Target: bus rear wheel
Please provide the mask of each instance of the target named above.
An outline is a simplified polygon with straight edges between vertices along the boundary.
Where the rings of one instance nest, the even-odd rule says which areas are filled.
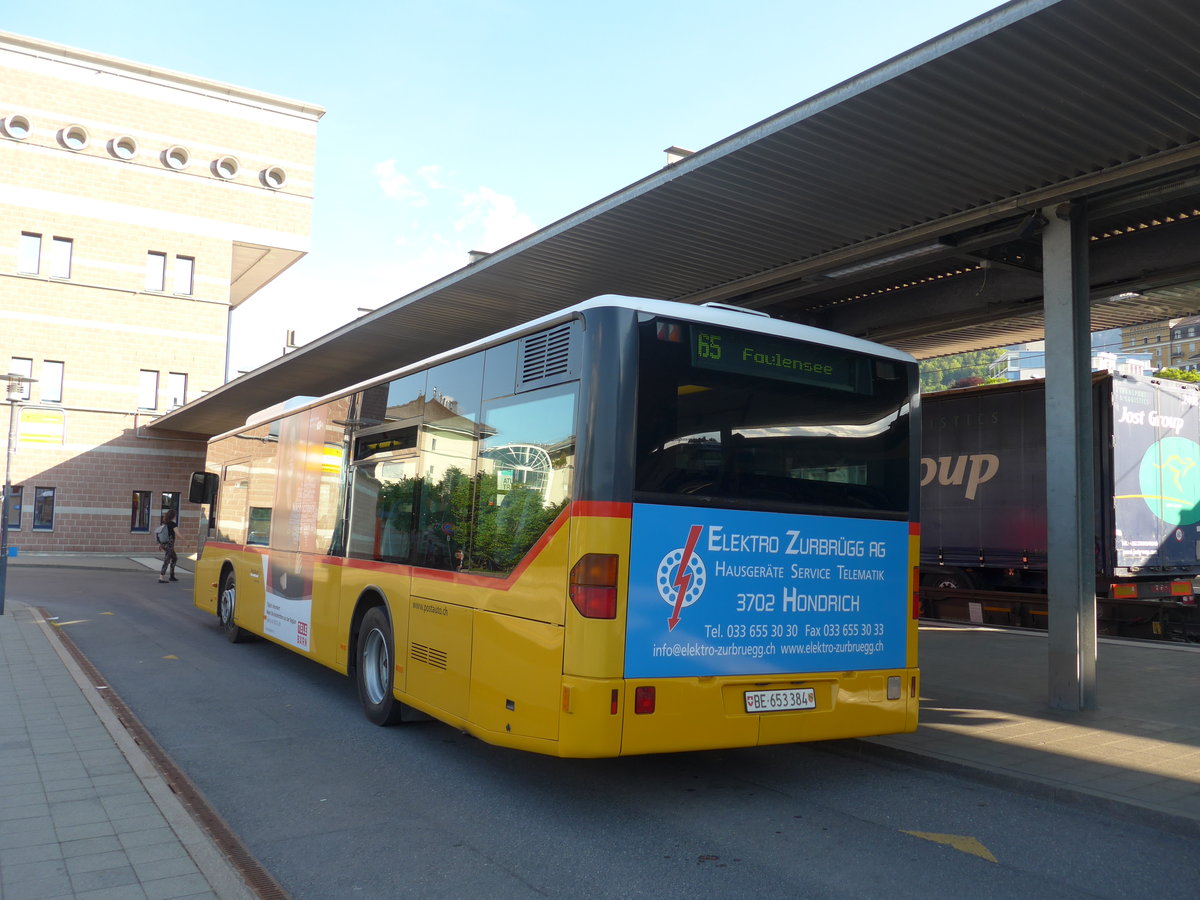
[[[250,638],[251,634],[235,624],[234,620],[236,603],[236,581],[233,571],[228,571],[221,579],[217,605],[217,614],[220,627],[227,640],[233,643],[244,642]]]
[[[357,643],[358,651],[356,674],[358,694],[365,714],[370,721],[381,726],[390,726],[402,721],[403,705],[393,696],[394,673],[392,632],[389,619],[381,607],[372,607],[364,616]]]

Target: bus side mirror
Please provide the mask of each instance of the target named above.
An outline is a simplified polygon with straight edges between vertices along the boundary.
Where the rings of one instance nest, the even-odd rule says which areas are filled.
[[[189,503],[210,504],[216,499],[219,478],[215,473],[203,472],[192,472],[189,491]]]

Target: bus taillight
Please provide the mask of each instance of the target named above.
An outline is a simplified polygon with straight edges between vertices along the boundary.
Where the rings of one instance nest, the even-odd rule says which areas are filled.
[[[587,618],[612,619],[616,617],[617,598],[618,556],[611,554],[584,554],[570,571],[569,588],[570,598],[580,614]]]
[[[656,688],[653,686],[639,686],[635,688],[634,703],[634,713],[640,715],[655,713],[656,701]]]

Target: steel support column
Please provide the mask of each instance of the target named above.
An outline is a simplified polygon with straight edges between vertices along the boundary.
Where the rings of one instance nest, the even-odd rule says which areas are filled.
[[[1047,504],[1049,571],[1049,704],[1053,708],[1071,711],[1096,707],[1095,515],[1088,261],[1086,210],[1079,202],[1044,209],[1043,256],[1046,353],[1046,390]]]

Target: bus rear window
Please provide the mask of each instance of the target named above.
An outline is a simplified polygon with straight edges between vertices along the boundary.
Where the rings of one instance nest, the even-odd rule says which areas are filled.
[[[635,486],[638,501],[850,515],[906,516],[909,505],[909,367],[898,361],[872,357],[835,348],[725,328],[655,321],[640,325]]]

